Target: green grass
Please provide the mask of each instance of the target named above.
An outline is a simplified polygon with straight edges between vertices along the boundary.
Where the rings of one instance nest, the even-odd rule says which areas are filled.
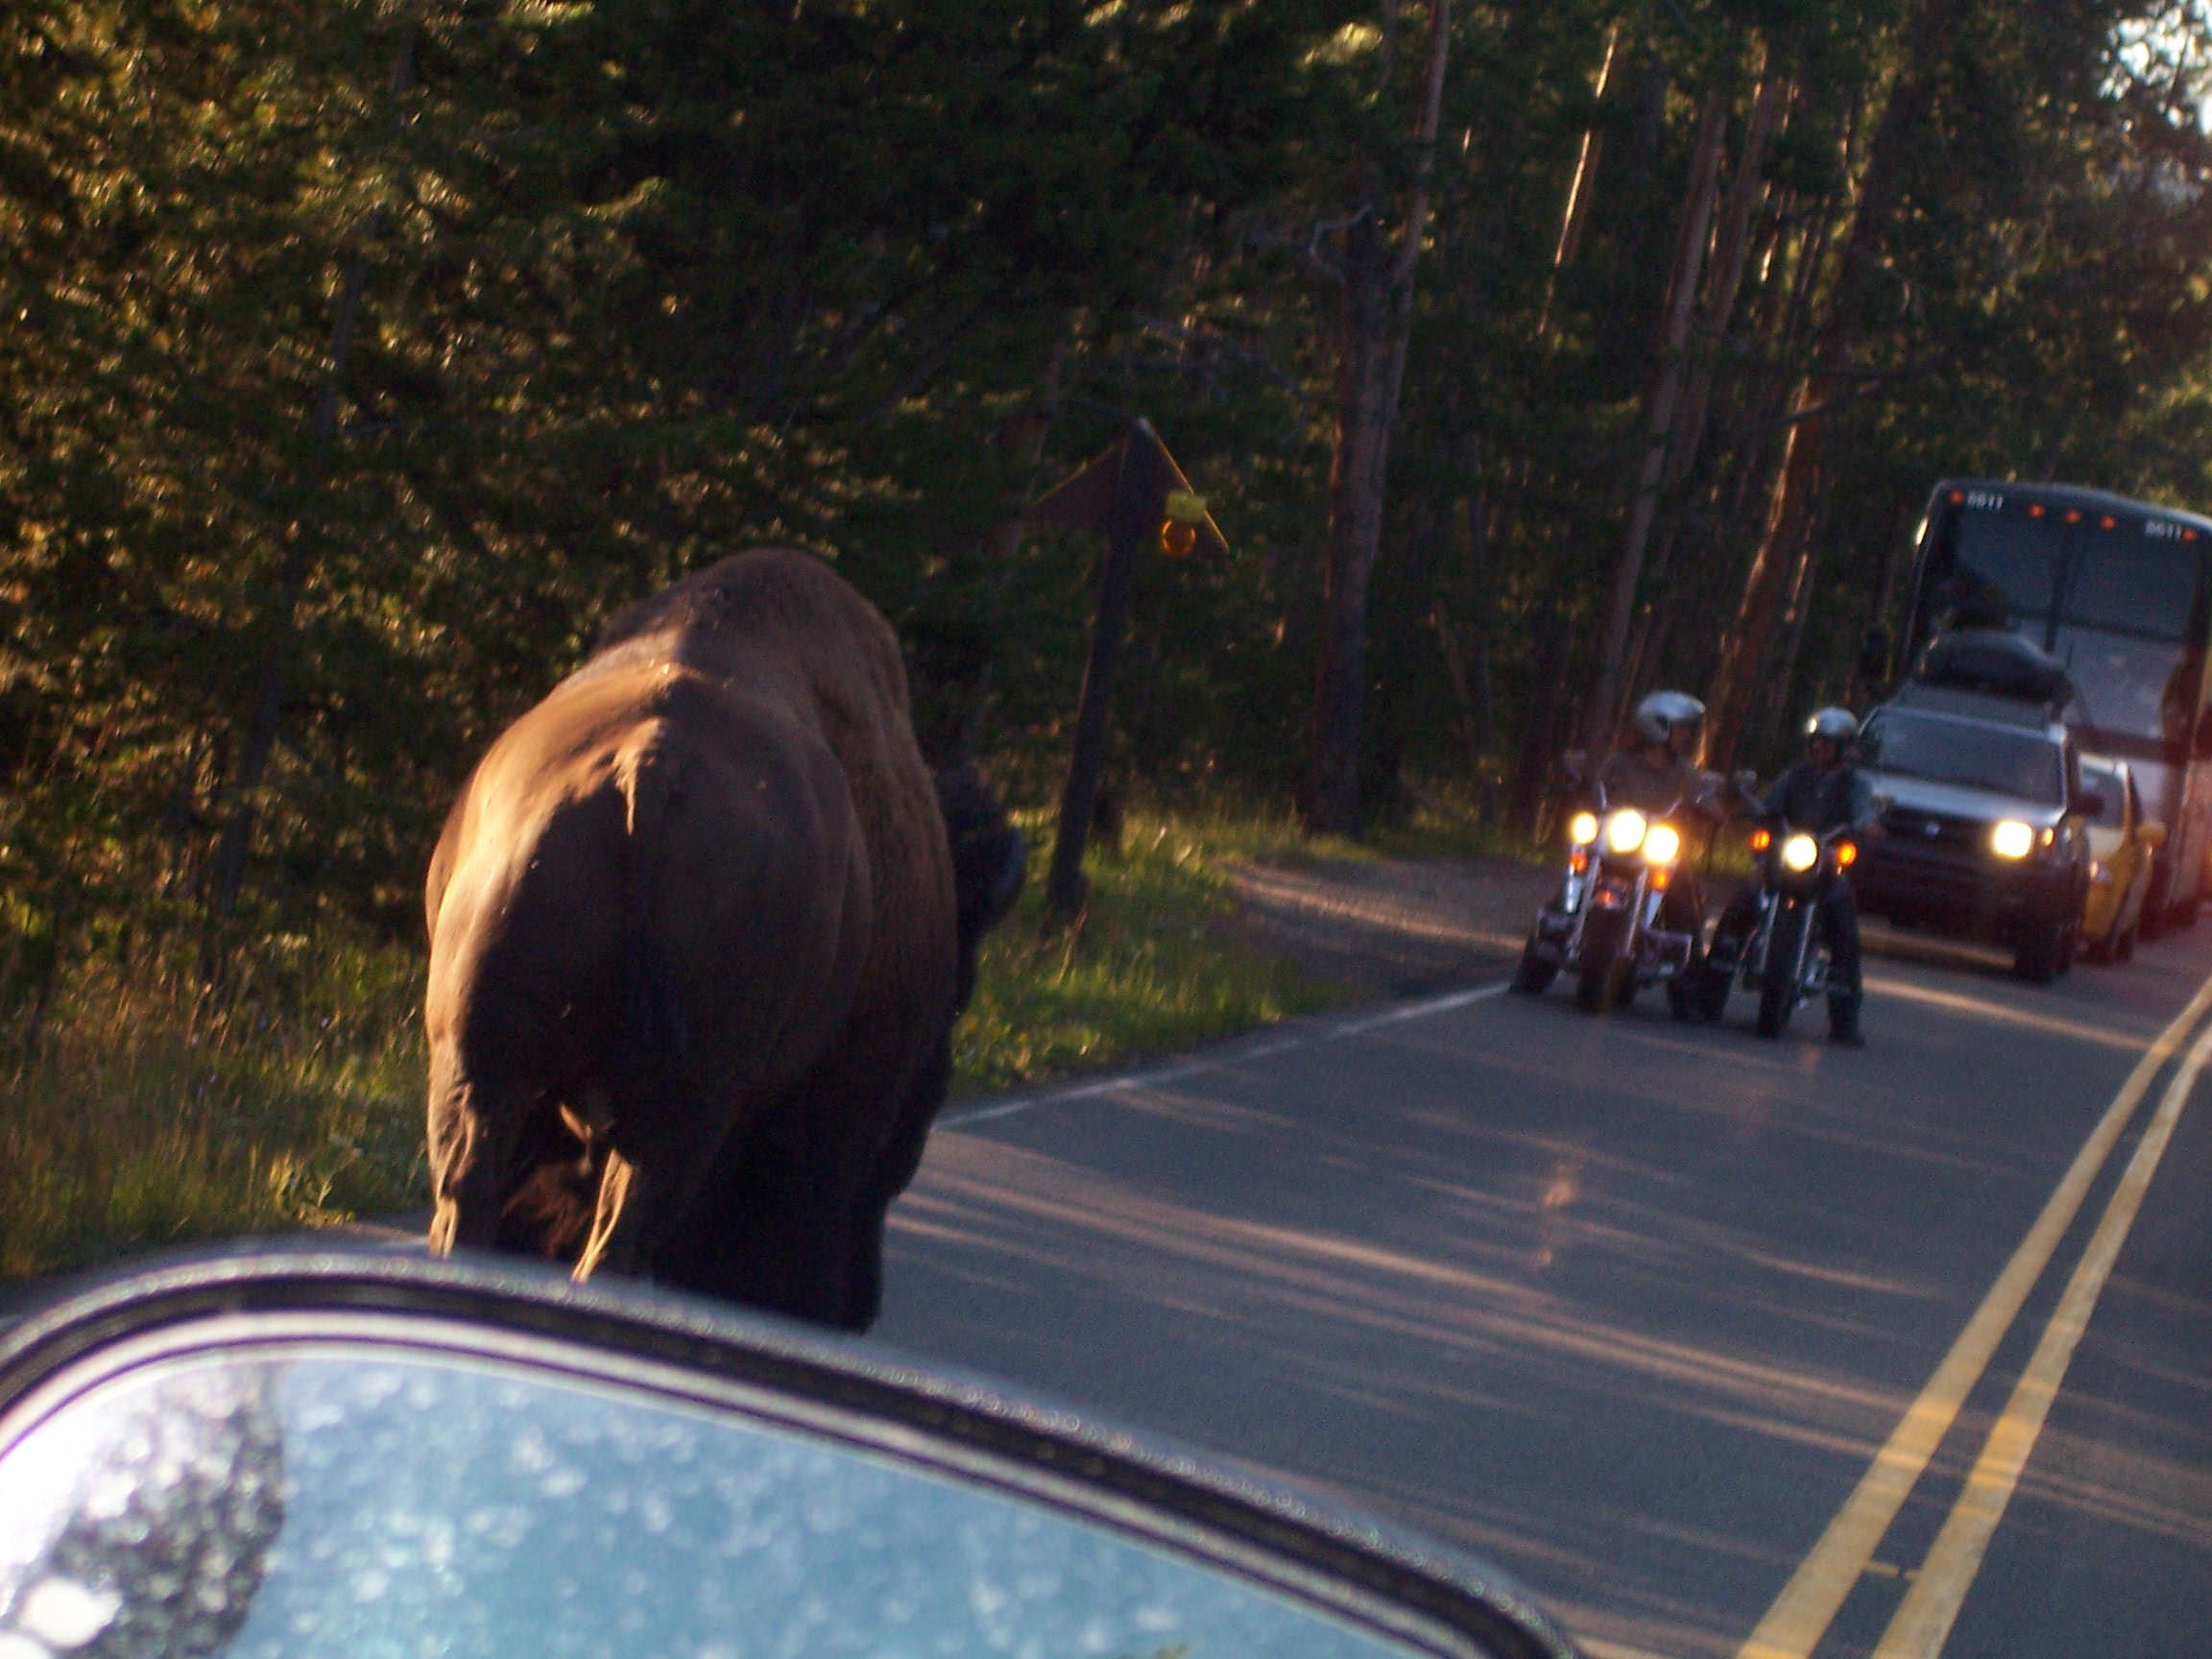
[[[955,1035],[956,1091],[971,1094],[1177,1048],[1345,1000],[1344,992],[1238,943],[1227,871],[1242,859],[1313,854],[1290,823],[1224,810],[1167,816],[1132,813],[1118,854],[1097,851],[1087,860],[1092,887],[1080,932],[1042,932],[1044,875],[1051,856],[1049,821],[1043,813],[1021,821],[1032,843],[1032,878],[1016,912],[984,943],[976,998]],[[1326,848],[1344,856],[1374,856],[1347,843]]]
[[[34,1054],[15,1053],[0,1070],[0,1277],[21,1277],[172,1241],[319,1225],[422,1203],[421,959],[398,947],[368,947],[334,936],[269,940],[240,961],[223,1007],[197,998],[180,961],[82,962],[60,986]]]
[[[422,1142],[421,958],[417,951],[330,933],[267,940],[241,957],[220,1008],[195,997],[185,954],[82,961],[61,980],[34,1053],[0,1046],[0,1278],[23,1277],[174,1241],[319,1225],[418,1208],[428,1202]],[[1042,885],[1050,855],[1048,816],[1022,819],[1033,844],[1031,882],[1017,912],[986,942],[977,997],[956,1033],[957,1093],[968,1095],[1171,1050],[1346,1000],[1348,995],[1240,942],[1227,873],[1240,860],[1463,855],[1506,851],[1447,813],[1380,831],[1371,847],[1303,839],[1290,820],[1230,805],[1166,814],[1132,813],[1118,852],[1094,851],[1091,899],[1081,930],[1042,933]]]

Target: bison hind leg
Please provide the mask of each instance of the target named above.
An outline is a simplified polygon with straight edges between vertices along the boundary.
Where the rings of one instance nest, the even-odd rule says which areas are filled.
[[[581,1284],[600,1270],[622,1274],[635,1274],[641,1262],[640,1236],[647,1214],[651,1178],[644,1169],[610,1145],[606,1150],[597,1190],[597,1199],[588,1239],[574,1265],[572,1278]]]

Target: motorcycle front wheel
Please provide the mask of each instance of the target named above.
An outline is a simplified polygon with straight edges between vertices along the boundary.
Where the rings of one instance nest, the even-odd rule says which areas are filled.
[[[1601,913],[1590,916],[1584,925],[1575,1003],[1582,1012],[1597,1012],[1616,1005],[1615,975],[1629,969],[1621,950],[1625,919]]]
[[[1778,1038],[1786,1029],[1795,1010],[1801,932],[1808,921],[1807,910],[1799,904],[1789,904],[1775,917],[1763,966],[1756,1027],[1760,1037]]]
[[[1510,983],[1510,989],[1517,994],[1539,997],[1548,989],[1558,972],[1557,965],[1538,957],[1535,939],[1531,938],[1527,945],[1519,965]]]

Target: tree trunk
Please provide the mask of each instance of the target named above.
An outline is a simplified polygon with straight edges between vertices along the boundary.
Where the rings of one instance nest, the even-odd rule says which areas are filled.
[[[1678,484],[1689,475],[1704,439],[1719,352],[1739,298],[1750,252],[1754,216],[1767,193],[1764,174],[1766,151],[1785,120],[1791,81],[1781,73],[1768,73],[1760,83],[1746,125],[1742,151],[1720,213],[1718,240],[1705,300],[1695,330],[1697,341],[1669,449],[1669,483]]]
[[[1302,821],[1309,831],[1358,837],[1360,831],[1358,762],[1362,728],[1370,585],[1381,535],[1389,449],[1409,339],[1414,282],[1428,204],[1450,36],[1450,0],[1431,0],[1429,55],[1418,133],[1416,172],[1396,249],[1390,247],[1369,205],[1345,230],[1340,300],[1336,427],[1330,479],[1330,517],[1309,774],[1299,799]]]
[[[1765,715],[1764,728],[1770,735],[1782,735],[1786,725],[1794,678],[1799,663],[1816,570],[1818,531],[1823,518],[1829,477],[1824,469],[1815,484],[1782,617],[1788,637],[1780,658],[1772,672],[1760,677],[1769,704]]]
[[[1593,126],[1583,133],[1569,187],[1536,330],[1539,341],[1547,336],[1557,276],[1574,259],[1578,249],[1594,199],[1597,171],[1602,153],[1603,132]],[[1620,26],[1617,22],[1607,30],[1604,52],[1595,84],[1594,98],[1601,103],[1607,91],[1619,41]]]
[[[1622,686],[1621,668],[1666,463],[1684,370],[1684,355],[1710,231],[1728,107],[1726,92],[1715,90],[1704,101],[1691,169],[1690,185],[1680,227],[1657,365],[1645,406],[1645,447],[1616,565],[1605,628],[1599,646],[1597,685],[1586,713],[1586,742],[1594,755],[1609,740]]]
[[[1522,735],[1510,800],[1510,815],[1516,827],[1533,831],[1553,767],[1553,741],[1563,697],[1569,624],[1562,612],[1564,585],[1557,565],[1538,608],[1543,633],[1535,665],[1535,704],[1528,711]]]
[[[1708,736],[1714,764],[1730,765],[1753,700],[1757,674],[1785,584],[1805,545],[1816,480],[1822,470],[1824,439],[1834,417],[1828,406],[1854,362],[1861,321],[1859,302],[1868,273],[1884,274],[1877,252],[1896,196],[1904,156],[1925,132],[1936,85],[1946,69],[1953,25],[1971,0],[1926,0],[1911,21],[1904,60],[1908,79],[1890,94],[1869,150],[1863,185],[1839,266],[1812,368],[1797,390],[1783,464],[1775,482],[1763,532],[1709,696]]]
[[[278,739],[288,669],[295,643],[298,609],[311,565],[312,532],[296,520],[289,528],[277,592],[264,622],[261,666],[237,771],[228,793],[232,803],[215,852],[208,928],[202,945],[201,975],[209,985],[220,979],[226,951],[224,933],[239,898],[256,819],[259,791]],[[344,276],[327,350],[329,370],[309,421],[311,465],[320,468],[334,439],[348,359],[357,326],[367,275],[367,247],[380,232],[381,209],[371,209]],[[402,32],[390,87],[395,100],[404,95],[412,82],[416,25],[409,23]]]

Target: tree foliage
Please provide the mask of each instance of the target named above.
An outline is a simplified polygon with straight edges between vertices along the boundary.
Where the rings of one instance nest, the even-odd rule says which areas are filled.
[[[1587,695],[1636,470],[1700,107],[1720,100],[1729,189],[1758,86],[1786,80],[1737,291],[1702,290],[1685,383],[1623,665],[1630,687],[1713,679],[1811,394],[1821,443],[1752,675],[1743,747],[1764,754],[1791,711],[1852,692],[1862,634],[1889,622],[1917,503],[1940,473],[2055,476],[2200,502],[2212,417],[2200,17],[2153,0],[1506,0],[1455,7],[1436,145],[1415,142],[1428,7],[1404,0],[20,0],[0,22],[0,966],[18,987],[72,942],[190,920],[208,905],[223,826],[248,825],[244,916],[265,926],[332,909],[406,933],[422,859],[446,803],[491,735],[578,661],[610,609],[730,549],[778,540],[830,557],[900,627],[930,748],[973,746],[1017,795],[1042,801],[1066,759],[1095,548],[1012,532],[1022,498],[1149,416],[1210,499],[1232,557],[1142,567],[1109,764],[1125,788],[1229,787],[1286,800],[1309,765],[1344,354],[1339,298],[1373,202],[1425,204],[1366,634],[1361,786],[1368,813],[1394,810],[1408,780],[1455,782],[1501,813],[1528,811]],[[257,705],[273,709],[266,765],[251,760]]]

